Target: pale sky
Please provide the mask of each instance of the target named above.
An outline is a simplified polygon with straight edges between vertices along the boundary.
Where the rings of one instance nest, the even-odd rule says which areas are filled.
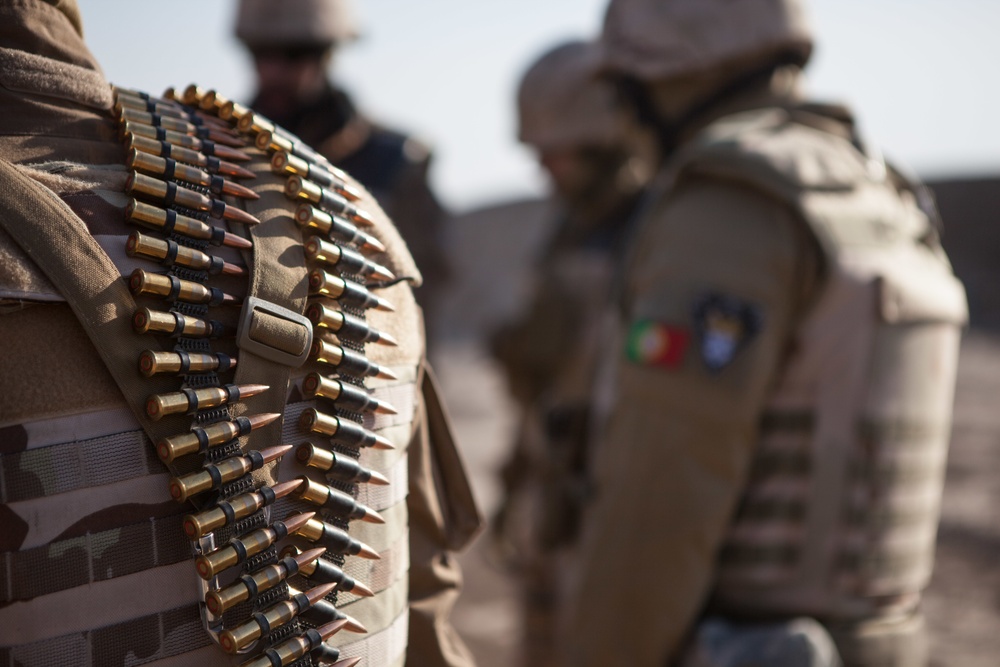
[[[364,38],[344,51],[334,64],[335,75],[372,117],[422,137],[436,148],[432,180],[444,202],[459,211],[509,198],[540,193],[544,186],[531,154],[514,140],[513,94],[524,67],[558,40],[597,35],[607,0],[357,0]],[[1000,61],[1000,3],[995,0],[812,0],[811,7],[819,46],[809,71],[809,89],[820,99],[847,101],[858,111],[864,128],[885,152],[926,176],[1000,174],[1000,87],[995,69]],[[168,1],[80,0],[87,40],[111,81],[159,93],[168,85],[184,86],[193,81],[243,101],[252,94],[251,64],[231,34],[235,3],[228,0],[172,0]]]

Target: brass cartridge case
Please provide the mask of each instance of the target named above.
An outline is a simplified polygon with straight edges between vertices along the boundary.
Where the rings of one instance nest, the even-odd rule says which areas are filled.
[[[377,252],[384,252],[385,246],[378,239],[371,235],[360,231],[358,227],[338,216],[333,216],[317,207],[302,201],[297,207],[295,213],[295,220],[300,227],[314,229],[331,238],[346,243],[359,245],[365,250]]]
[[[134,330],[138,333],[159,333],[171,335],[180,335],[193,338],[216,337],[222,334],[223,328],[220,322],[182,315],[178,313],[153,310],[148,308],[143,308],[136,311],[133,315],[132,322]]]
[[[364,483],[370,480],[377,483],[373,476],[375,473],[361,466],[356,459],[339,454],[307,442],[299,446],[296,452],[296,459],[301,463],[307,466],[316,468],[342,481]],[[386,480],[380,474],[379,480]]]
[[[321,238],[313,235],[304,245],[305,254],[308,260],[318,262],[331,267],[335,267],[344,272],[364,276],[370,276],[378,280],[392,280],[395,276],[386,267],[366,259],[359,253],[349,248],[344,248]]]
[[[147,350],[140,354],[139,363],[140,372],[148,377],[158,374],[185,374],[189,372],[205,372],[209,371],[224,372],[235,368],[238,359],[221,354],[162,352]]]
[[[369,214],[353,205],[345,198],[335,192],[322,187],[298,175],[290,175],[287,180],[284,191],[289,198],[296,199],[302,199],[321,206],[329,212],[334,214],[341,215],[354,222],[368,226],[373,225],[374,222]]]
[[[173,276],[151,273],[141,269],[136,269],[130,276],[129,285],[133,293],[137,296],[148,295],[195,304],[219,305],[225,303],[232,303],[236,301],[234,297],[225,294],[216,288],[212,288],[190,281],[179,279]]]

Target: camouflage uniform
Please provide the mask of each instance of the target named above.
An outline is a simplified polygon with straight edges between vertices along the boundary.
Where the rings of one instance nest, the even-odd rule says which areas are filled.
[[[533,294],[518,319],[497,331],[492,338],[493,353],[506,371],[510,391],[522,406],[521,422],[513,454],[502,472],[507,495],[493,528],[523,571],[525,665],[546,665],[552,663],[553,619],[557,603],[554,582],[563,550],[575,541],[579,510],[586,493],[586,438],[594,373],[600,354],[597,343],[611,282],[646,174],[645,163],[635,152],[637,135],[615,105],[611,89],[590,77],[594,44],[571,41],[549,50],[526,72],[518,95],[520,118],[519,139],[538,152],[541,164],[549,166],[552,160],[571,160],[569,176],[553,173],[553,199],[560,216],[537,262]]]
[[[926,662],[919,598],[931,572],[951,413],[960,329],[967,316],[964,294],[939,245],[936,216],[919,185],[905,179],[862,141],[851,113],[840,107],[804,103],[797,94],[798,70],[808,58],[812,43],[798,4],[789,0],[668,2],[614,0],[604,22],[605,69],[635,96],[636,107],[657,126],[667,156],[638,226],[621,282],[618,336],[610,342],[600,438],[594,458],[596,493],[586,512],[579,553],[569,578],[561,658],[568,664],[788,665],[915,666]]]
[[[193,506],[170,499],[167,473],[134,406],[147,398],[121,392],[115,345],[100,348],[110,364],[106,367],[65,296],[7,233],[0,231],[0,341],[0,382],[5,387],[0,405],[0,594],[0,665],[236,664],[209,639],[199,609],[205,592],[192,564],[191,542],[181,527]],[[344,571],[376,592],[368,599],[343,591],[336,602],[369,628],[370,636],[335,635],[342,656],[365,656],[367,664],[471,664],[470,656],[446,620],[461,580],[450,553],[474,533],[479,520],[423,360],[419,310],[405,281],[380,293],[397,304],[397,313],[370,314],[371,324],[398,339],[398,347],[366,350],[373,362],[395,370],[399,379],[369,383],[375,395],[396,403],[398,414],[364,424],[396,445],[392,452],[363,451],[361,462],[394,482],[383,490],[356,485],[359,500],[386,517],[385,532],[353,524],[350,531],[381,554],[376,564],[347,557]],[[0,94],[5,112],[0,122],[0,159],[42,187],[37,216],[58,210],[80,225],[96,260],[124,275],[146,264],[125,254],[125,150],[117,137],[111,90],[83,42],[76,3],[19,0],[0,6]],[[263,238],[253,231],[255,267],[271,261],[263,249],[286,243],[277,232],[289,221],[281,178],[272,174],[262,153],[254,153],[252,184],[262,199],[247,204],[270,232]],[[296,380],[249,401],[253,409],[268,404],[285,413],[283,423],[250,435],[246,451],[306,440],[297,416],[318,403],[303,398]],[[372,234],[387,246],[375,259],[401,276],[418,275],[401,239],[366,192],[357,205],[373,212]],[[131,304],[112,302],[105,308],[85,315],[125,347],[132,345]],[[304,307],[306,269],[289,263],[270,277]],[[290,479],[302,473],[287,456],[279,468],[263,468],[255,484]],[[252,364],[254,356],[229,338],[217,343],[230,355]],[[241,266],[250,256],[219,248],[226,261]],[[11,180],[0,185],[3,210],[13,203]],[[280,518],[297,508],[287,498],[272,509]],[[236,309],[218,311],[225,326],[235,326]],[[182,417],[167,417],[160,424],[181,432]],[[247,286],[230,278],[224,289],[241,295]],[[139,378],[133,358],[124,376]],[[123,289],[117,280],[107,285],[108,294]],[[151,378],[149,392],[166,382]],[[80,284],[89,284],[95,276],[79,275]]]

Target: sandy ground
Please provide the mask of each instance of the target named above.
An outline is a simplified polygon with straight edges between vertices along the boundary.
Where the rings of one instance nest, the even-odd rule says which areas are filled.
[[[1000,486],[1000,336],[975,329],[965,337],[960,365],[953,438],[939,535],[937,567],[924,601],[932,646],[932,666],[995,667],[1000,662]],[[498,503],[497,467],[505,458],[513,427],[513,416],[503,382],[483,347],[484,334],[514,311],[527,286],[524,270],[531,252],[544,233],[539,206],[525,203],[500,211],[484,211],[455,227],[454,246],[458,256],[473,259],[459,260],[461,279],[441,316],[447,317],[449,337],[436,348],[434,361],[442,381],[447,402],[481,507],[488,516]],[[515,583],[511,577],[492,563],[486,539],[480,538],[462,558],[467,582],[453,619],[482,667],[517,665],[519,634]],[[484,260],[484,246],[493,250]]]

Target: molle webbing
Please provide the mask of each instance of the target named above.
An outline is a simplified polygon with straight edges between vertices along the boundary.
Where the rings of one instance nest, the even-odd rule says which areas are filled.
[[[196,605],[159,613],[84,632],[69,634],[7,649],[0,650],[0,667],[16,667],[30,664],[34,667],[62,667],[66,665],[106,665],[141,664],[208,649],[211,643],[198,621],[198,611]],[[140,647],[149,652],[141,657],[135,654],[134,647]],[[196,657],[186,655],[184,657],[196,661]],[[210,659],[212,654],[206,654],[203,659]]]
[[[359,200],[365,195],[299,140],[242,106],[226,122],[217,117],[225,101],[191,86],[182,103],[169,92],[164,99],[115,88],[115,108],[130,155],[126,193],[134,197],[124,212],[128,222],[163,236],[132,234],[126,249],[130,256],[168,266],[168,274],[137,268],[125,289],[119,271],[63,202],[5,163],[0,165],[0,220],[67,299],[161,458],[170,466],[176,498],[195,497],[200,516],[226,508],[227,524],[193,545],[203,578],[237,565],[250,572],[276,562],[276,540],[296,531],[311,510],[333,530],[349,531],[348,517],[284,496],[295,487],[285,483],[279,502],[300,514],[278,513],[286,523],[274,523],[263,504],[274,502],[275,462],[290,449],[274,447],[282,442],[280,426],[266,427],[285,411],[290,372],[304,362],[314,336],[312,323],[303,316],[309,285],[302,235],[290,202],[301,190],[321,215],[337,217],[322,248],[325,255],[351,258],[325,270],[327,288],[311,295],[353,317],[350,329],[337,330],[337,344],[324,340],[320,360],[336,367],[337,380],[364,389],[364,378],[353,371],[392,378],[392,374],[364,357],[365,341],[380,340],[365,324],[365,308],[392,306],[368,290],[363,276],[344,272],[353,268],[394,277],[360,254],[385,248],[378,239],[355,228],[374,224]],[[361,584],[368,574],[381,591],[373,598],[348,600],[377,623],[379,637],[386,619],[399,618],[406,606],[406,456],[402,454],[390,481],[398,487],[361,494],[369,500],[390,503],[402,538],[385,548],[380,566],[366,571],[355,558],[346,562]],[[402,383],[390,392],[406,409],[399,416],[376,414],[377,402],[358,412],[327,398],[315,403],[329,423],[340,424],[343,436],[315,437],[340,455],[358,458],[357,442],[381,444],[369,429],[407,428],[414,412],[414,383]],[[240,305],[241,293],[227,294],[214,277],[247,275],[246,270],[215,255],[211,245],[245,249],[250,282],[237,336],[238,356],[223,355],[215,341],[228,325],[220,310]],[[290,595],[284,581],[214,619],[201,607],[205,627],[215,638]],[[308,173],[289,176],[299,190],[275,188],[271,162],[248,148],[251,138],[269,152],[287,151],[296,170],[308,162]],[[301,632],[300,620],[293,618],[278,630],[262,624],[263,637],[250,650],[257,653]],[[397,625],[386,659],[394,661],[405,652],[405,625]],[[256,210],[265,223],[220,196],[224,193],[245,200],[262,199]],[[327,478],[330,488],[358,498],[358,485]],[[239,495],[249,514],[234,515],[227,501]],[[231,179],[258,177],[259,194]],[[213,389],[235,365],[235,376],[224,390]],[[236,235],[215,224],[224,220],[243,229]],[[343,566],[345,556],[329,552],[322,557]],[[11,555],[13,560],[30,562],[31,550]],[[170,336],[171,351],[156,347],[164,336]],[[160,532],[178,528],[157,523],[147,527]],[[67,589],[86,582],[62,578]],[[322,188],[306,178],[321,174]],[[146,308],[139,310],[132,294],[143,299]],[[252,396],[253,414],[242,399]],[[309,656],[287,664],[309,664]],[[213,337],[201,335],[210,324]]]
[[[824,281],[813,304],[799,322],[762,417],[747,484],[720,555],[718,581],[712,595],[723,614],[813,614],[826,620],[877,617],[913,608],[930,572],[946,455],[959,328],[965,319],[964,294],[936,244],[927,216],[888,179],[881,159],[861,152],[844,122],[812,110],[773,108],[736,114],[713,123],[677,157],[681,172],[738,183],[787,203],[826,257]],[[828,131],[835,123],[845,124],[844,132]]]
[[[31,549],[0,554],[0,603],[19,601],[127,575],[144,570],[178,563],[191,557],[187,545],[173,538],[182,532],[182,516],[178,514],[168,517],[86,534],[53,542]]]

